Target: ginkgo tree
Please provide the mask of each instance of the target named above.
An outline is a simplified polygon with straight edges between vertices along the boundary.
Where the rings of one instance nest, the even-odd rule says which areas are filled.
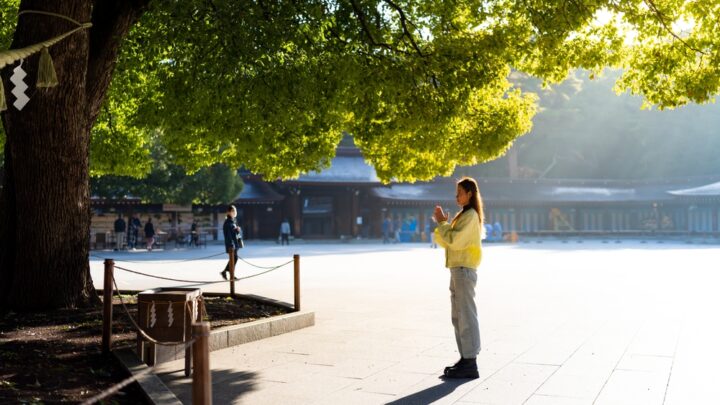
[[[383,181],[424,179],[451,173],[455,166],[480,163],[501,156],[516,138],[528,132],[536,109],[534,95],[521,92],[509,79],[511,72],[536,76],[550,83],[563,79],[571,69],[582,68],[598,73],[609,66],[625,69],[617,88],[644,95],[648,104],[664,108],[711,100],[718,91],[718,39],[714,31],[720,15],[720,0],[590,0],[580,1],[502,0],[415,1],[407,0],[274,1],[198,0],[68,0],[60,2],[3,0],[1,33],[13,36],[9,48],[16,49],[47,40],[73,27],[64,17],[93,24],[49,48],[60,85],[49,89],[35,89],[31,79],[36,76],[37,55],[25,59],[31,100],[21,112],[11,106],[2,114],[5,139],[5,173],[0,206],[0,301],[5,308],[28,309],[71,307],[92,303],[94,293],[88,267],[89,225],[89,175],[130,174],[150,171],[149,142],[159,141],[176,162],[191,172],[217,163],[246,168],[271,178],[293,176],[328,165],[343,131],[349,132]],[[2,70],[6,90],[14,63]],[[54,14],[24,13],[17,18],[17,10],[42,11]]]

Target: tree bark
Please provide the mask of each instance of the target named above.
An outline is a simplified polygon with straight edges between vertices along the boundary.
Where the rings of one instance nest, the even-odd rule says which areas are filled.
[[[89,164],[90,130],[105,96],[115,64],[120,43],[141,12],[138,3],[103,0],[96,8],[91,0],[68,0],[53,2],[38,0],[23,0],[19,9],[54,12],[84,23],[93,19],[94,29],[78,31],[49,49],[60,85],[49,89],[36,89],[38,53],[23,61],[30,100],[21,112],[11,105],[15,100],[9,80],[4,80],[9,109],[2,116],[7,139],[5,149],[6,170],[0,202],[0,306],[16,310],[37,310],[86,306],[97,302],[88,264],[90,233]],[[54,37],[76,27],[72,23],[59,17],[37,14],[25,14],[19,17],[12,48],[21,48]],[[2,78],[9,78],[18,62],[3,69]]]

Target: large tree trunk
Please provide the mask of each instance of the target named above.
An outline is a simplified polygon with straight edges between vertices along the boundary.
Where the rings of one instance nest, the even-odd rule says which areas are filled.
[[[17,310],[31,310],[85,306],[97,301],[88,265],[90,219],[89,182],[89,149],[90,131],[105,96],[116,61],[119,44],[141,11],[139,5],[129,1],[102,1],[94,8],[91,0],[68,0],[53,2],[38,0],[23,0],[19,10],[48,11],[66,16],[80,22],[93,21],[93,28],[75,33],[50,49],[60,85],[50,89],[36,89],[38,54],[34,55],[23,62],[30,101],[21,112],[11,106],[15,99],[10,93],[11,85],[8,79],[17,63],[5,68],[2,73],[8,98],[8,110],[4,113],[3,122],[7,138],[5,154],[6,169],[0,207],[0,305]],[[72,23],[58,17],[38,14],[23,14],[19,19],[12,48],[20,48],[54,37],[75,27]]]

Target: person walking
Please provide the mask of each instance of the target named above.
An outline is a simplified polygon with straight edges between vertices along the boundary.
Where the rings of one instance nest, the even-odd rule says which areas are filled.
[[[133,214],[128,218],[127,231],[127,245],[129,250],[135,250],[137,243],[138,231],[141,225],[138,218],[137,219],[137,214]]]
[[[154,226],[152,222],[152,218],[148,216],[148,220],[144,227],[144,232],[146,240],[146,247],[148,251],[152,251],[153,246],[155,242],[155,231]]]
[[[125,243],[125,239],[126,223],[123,218],[122,214],[118,214],[118,218],[114,221],[114,227],[115,239],[116,245],[114,251],[118,251],[123,249]]]
[[[226,212],[227,214],[223,227],[223,233],[226,250],[228,254],[232,253],[234,258],[233,265],[233,273],[238,260],[238,250],[243,247],[242,232],[242,228],[236,223],[237,211],[235,205],[229,205]],[[228,280],[227,274],[230,270],[231,263],[229,259],[228,262],[224,270],[220,272],[223,279]]]
[[[396,217],[395,221],[393,222],[393,226],[394,236],[393,243],[400,243],[401,241],[400,236],[402,224],[402,222],[399,213]]]
[[[193,246],[198,247],[199,238],[199,234],[197,222],[194,218],[192,223],[190,231],[191,235],[190,242],[189,241],[190,246],[195,245]]]
[[[430,226],[429,234],[430,236],[430,247],[434,249],[438,247],[436,240],[435,234],[435,230],[437,227],[437,223],[434,221],[428,221]]]
[[[286,243],[289,247],[289,245],[290,225],[287,218],[285,218],[281,224],[280,228],[281,240],[281,245],[285,245]]]
[[[461,357],[453,366],[446,367],[443,374],[444,378],[479,378],[476,359],[480,349],[480,336],[476,305],[474,300],[477,277],[477,269],[480,264],[482,255],[481,244],[481,229],[484,218],[483,216],[482,201],[477,183],[474,179],[465,176],[456,183],[456,202],[461,209],[449,223],[449,215],[439,206],[435,207],[433,218],[437,221],[438,225],[435,231],[435,242],[445,249],[446,267],[450,269],[451,318],[454,329],[457,347]]]
[[[390,236],[392,225],[392,220],[391,222],[390,216],[386,216],[382,223],[383,244],[391,243],[390,242]]]

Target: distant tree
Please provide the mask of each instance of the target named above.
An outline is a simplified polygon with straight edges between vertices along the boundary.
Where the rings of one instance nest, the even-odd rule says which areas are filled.
[[[0,301],[3,306],[21,309],[68,307],[87,304],[94,295],[88,267],[89,175],[109,173],[141,176],[151,170],[147,146],[155,132],[172,155],[190,171],[221,162],[268,175],[287,177],[328,165],[343,130],[348,130],[383,180],[413,180],[451,173],[454,167],[490,160],[500,156],[517,137],[529,131],[535,110],[534,97],[512,87],[507,79],[511,68],[552,81],[562,80],[575,66],[597,71],[608,65],[626,68],[619,85],[645,95],[648,102],[664,107],[709,100],[719,90],[716,27],[720,0],[687,1],[659,0],[560,2],[534,0],[396,1],[344,0],[340,1],[130,0],[22,0],[18,9],[53,12],[94,26],[71,36],[50,48],[61,85],[48,90],[28,90],[34,97],[22,112],[11,108],[3,114],[6,174],[0,204]],[[68,20],[45,14],[25,14],[17,18],[11,48],[20,48],[43,41],[74,27]],[[3,34],[13,24],[17,1],[1,0]],[[24,60],[30,78],[36,77],[37,55]],[[638,32],[634,44],[620,28],[624,25]],[[675,23],[687,19],[695,24],[680,32]],[[0,74],[7,89],[11,65]],[[600,18],[613,13],[616,19]]]
[[[91,192],[93,196],[109,198],[123,198],[129,196],[135,197],[149,203],[207,204],[214,205],[229,203],[242,191],[243,183],[236,170],[229,169],[224,164],[216,164],[210,167],[202,168],[192,174],[186,174],[182,168],[178,166],[167,167],[163,169],[153,168],[151,172],[145,179],[141,180],[126,176],[115,176],[109,175],[91,179]]]
[[[622,72],[608,71],[591,81],[586,72],[578,72],[562,83],[543,89],[539,80],[530,78],[515,79],[524,91],[536,92],[539,96],[539,111],[534,120],[530,136],[522,137],[514,145],[522,175],[532,178],[543,176],[549,178],[648,179],[711,175],[720,173],[720,160],[716,159],[720,151],[720,108],[718,104],[692,105],[670,111],[641,110],[642,99],[628,94],[614,95],[612,88]],[[508,177],[508,162],[504,158],[483,165],[477,172],[481,176]]]

